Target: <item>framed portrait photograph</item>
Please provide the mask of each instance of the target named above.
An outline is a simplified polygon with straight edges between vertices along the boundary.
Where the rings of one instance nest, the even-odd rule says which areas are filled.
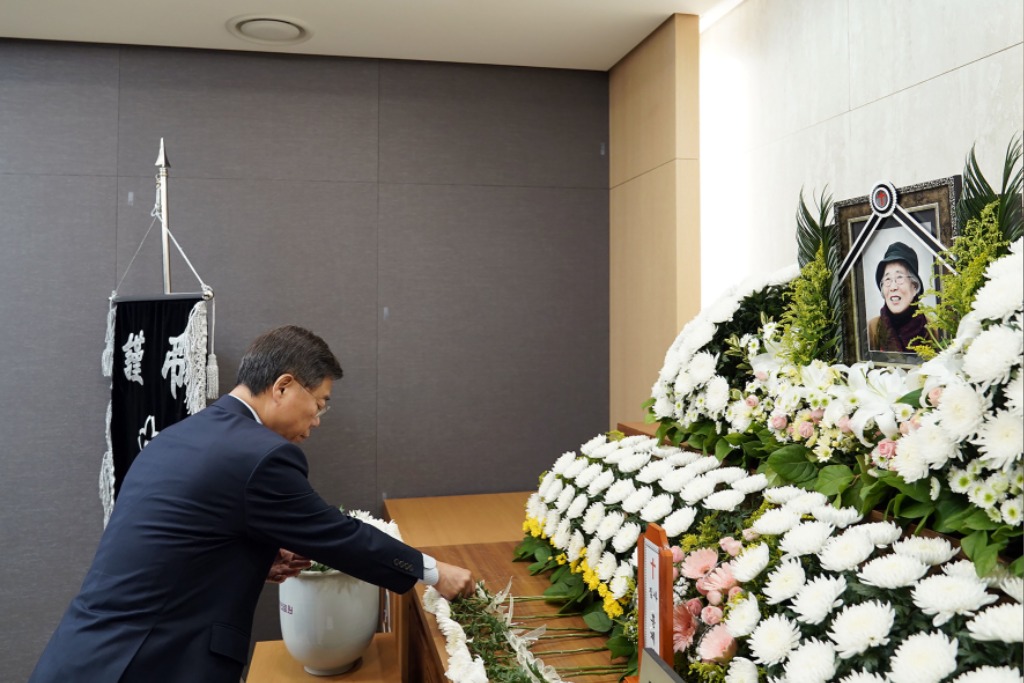
[[[954,265],[944,261],[942,253],[959,231],[955,210],[961,187],[960,175],[903,188],[896,188],[888,183],[876,184],[871,195],[838,202],[833,206],[840,237],[840,277],[843,290],[843,359],[848,363],[871,361],[878,365],[915,366],[923,359],[910,349],[916,338],[932,334],[920,305],[934,305],[942,290],[942,276],[953,269]]]

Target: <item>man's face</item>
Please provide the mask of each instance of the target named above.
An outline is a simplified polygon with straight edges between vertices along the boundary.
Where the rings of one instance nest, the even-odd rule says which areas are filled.
[[[907,310],[917,292],[917,288],[909,275],[908,268],[901,262],[894,262],[886,265],[881,282],[880,291],[887,307],[894,314],[900,314]]]
[[[279,394],[276,398],[273,419],[267,421],[267,426],[293,443],[300,443],[309,437],[311,430],[320,425],[320,417],[328,406],[333,380],[328,378],[316,387],[306,388],[290,375],[284,375],[277,383],[276,390]]]

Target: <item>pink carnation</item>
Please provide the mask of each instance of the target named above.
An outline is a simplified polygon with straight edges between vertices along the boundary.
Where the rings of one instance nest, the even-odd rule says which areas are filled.
[[[896,452],[896,442],[889,439],[885,439],[878,444],[877,448],[879,456],[887,459],[893,457]]]
[[[814,424],[808,421],[804,421],[799,423],[798,431],[800,436],[805,439],[809,438],[813,435],[814,431]]]
[[[697,626],[696,620],[693,614],[689,611],[685,605],[675,605],[673,612],[673,649],[677,652],[684,652],[691,645]]]
[[[685,554],[679,546],[672,546],[670,549],[672,556],[672,562],[675,564],[682,562],[685,556]]]
[[[772,416],[770,423],[771,428],[778,431],[785,429],[788,423],[788,419],[786,415],[781,414],[777,414]]]
[[[748,395],[745,400],[746,405],[752,408],[756,407],[759,403],[759,398],[755,395]]]
[[[815,424],[819,423],[822,419],[824,415],[824,409],[814,409],[810,414],[810,418]]]
[[[721,621],[723,614],[722,609],[716,606],[708,606],[703,609],[700,616],[702,621],[706,624],[712,626],[716,625]]]
[[[682,575],[691,579],[697,579],[701,578],[714,568],[718,561],[717,551],[711,548],[705,548],[691,552],[687,555],[682,564],[681,571]]]
[[[729,554],[730,557],[735,557],[742,551],[742,544],[730,536],[720,540],[720,545],[725,552]]]
[[[698,650],[698,654],[703,661],[725,663],[732,659],[736,652],[737,646],[736,641],[723,623],[715,626],[701,639]]]

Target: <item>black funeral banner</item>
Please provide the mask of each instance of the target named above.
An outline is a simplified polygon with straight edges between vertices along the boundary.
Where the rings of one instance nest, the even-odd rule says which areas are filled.
[[[125,475],[142,448],[166,427],[205,407],[206,383],[206,304],[199,295],[194,298],[171,298],[117,303],[114,323],[109,443],[113,473],[113,498],[118,494]]]

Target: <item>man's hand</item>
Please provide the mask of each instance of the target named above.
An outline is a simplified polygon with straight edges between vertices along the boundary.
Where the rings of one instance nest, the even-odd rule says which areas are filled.
[[[298,575],[302,570],[307,569],[313,564],[310,560],[284,549],[279,549],[278,554],[272,565],[267,578],[267,582],[272,583],[279,584],[288,578]]]
[[[466,569],[439,561],[436,562],[439,575],[438,582],[434,587],[444,598],[450,601],[458,597],[468,597],[474,594],[475,586],[471,572]]]

